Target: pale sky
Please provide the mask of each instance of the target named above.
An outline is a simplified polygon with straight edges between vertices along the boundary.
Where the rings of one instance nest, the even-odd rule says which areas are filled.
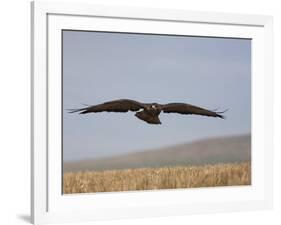
[[[230,109],[225,114],[226,120],[214,118],[191,115],[169,114],[161,113],[160,118],[162,125],[150,125],[136,118],[134,112],[122,113],[99,113],[83,115],[75,114],[70,114],[63,110],[63,160],[73,160],[102,157],[135,152],[188,142],[215,136],[250,133],[251,129],[251,39],[234,39],[199,37],[151,35],[118,33],[63,31],[63,109],[85,107],[81,104],[98,104],[116,99],[127,98],[143,102],[156,102],[160,103],[181,102],[192,104],[209,109]]]

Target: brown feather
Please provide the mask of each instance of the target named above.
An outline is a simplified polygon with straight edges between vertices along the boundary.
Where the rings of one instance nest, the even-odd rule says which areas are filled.
[[[101,112],[120,112],[137,111],[145,107],[144,106],[143,104],[133,100],[125,99],[119,99],[121,100],[116,100],[107,102],[100,104],[91,106],[84,108],[73,110],[69,113],[80,112],[80,114],[94,113]]]
[[[193,114],[207,116],[214,117],[218,117],[224,119],[224,116],[220,115],[220,113],[195,106],[189,104],[181,103],[169,103],[171,104],[162,105],[162,109],[164,113],[170,113],[189,114]]]
[[[158,116],[159,115],[151,115],[145,111],[143,110],[144,111],[137,112],[135,115],[135,116],[144,121],[150,124],[161,124],[161,122]]]

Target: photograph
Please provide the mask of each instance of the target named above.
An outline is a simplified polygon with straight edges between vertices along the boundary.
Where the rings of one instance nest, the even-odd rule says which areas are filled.
[[[61,136],[62,140],[61,152],[62,156],[62,194],[118,192],[220,187],[251,185],[251,38],[244,38],[145,33],[136,33],[62,29],[62,67],[61,74],[62,104],[61,108],[62,126]]]

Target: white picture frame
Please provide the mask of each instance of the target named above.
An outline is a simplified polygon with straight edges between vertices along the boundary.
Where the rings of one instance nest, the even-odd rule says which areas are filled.
[[[126,7],[119,7],[85,4],[36,1],[32,3],[32,126],[32,175],[31,219],[34,224],[127,218],[179,215],[194,213],[218,212],[272,208],[273,194],[273,100],[272,16],[267,16],[201,12],[192,12],[181,10],[172,10]],[[251,38],[253,42],[252,49],[252,185],[243,187],[212,188],[128,192],[122,193],[87,194],[66,196],[61,194],[61,158],[59,148],[61,142],[60,138],[61,126],[60,119],[61,101],[59,97],[61,90],[61,82],[59,74],[61,69],[61,29],[77,29],[145,33],[165,33],[203,36],[234,37]]]

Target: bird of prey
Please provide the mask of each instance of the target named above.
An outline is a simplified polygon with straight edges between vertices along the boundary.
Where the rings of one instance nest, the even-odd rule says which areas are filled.
[[[126,112],[131,111],[136,112],[135,115],[138,118],[150,124],[162,124],[158,116],[161,112],[168,113],[191,114],[199,115],[203,116],[216,117],[224,119],[224,115],[220,115],[226,111],[221,112],[213,111],[202,108],[192,105],[184,103],[171,103],[167,104],[149,103],[143,103],[136,101],[128,99],[121,99],[117,100],[111,101],[96,105],[89,106],[84,108],[76,109],[70,109],[70,113],[80,112],[80,114],[94,113],[103,112]]]

